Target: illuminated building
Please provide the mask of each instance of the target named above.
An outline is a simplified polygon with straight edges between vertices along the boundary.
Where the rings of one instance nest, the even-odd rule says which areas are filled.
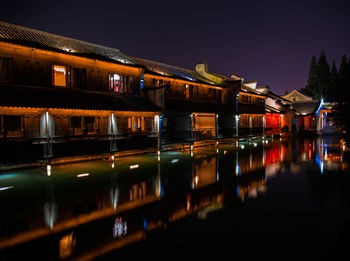
[[[258,89],[256,80],[251,82],[243,82],[239,95],[237,100],[238,108],[237,112],[239,116],[239,136],[248,135],[264,135],[265,115],[265,104],[266,96],[264,88],[263,90]]]
[[[6,158],[11,150],[18,156],[18,151],[25,151],[29,154],[43,154],[47,157],[66,151],[73,151],[72,148],[85,149],[84,153],[91,153],[90,149],[94,148],[98,151],[114,151],[123,146],[129,148],[133,143],[156,146],[157,124],[156,119],[160,115],[159,109],[139,96],[139,84],[143,70],[143,66],[115,49],[14,25],[0,22],[0,83],[1,87],[0,104],[0,139],[3,143],[3,148]],[[70,144],[84,142],[87,146],[64,146]]]
[[[332,119],[332,114],[334,113],[335,109],[334,109],[337,103],[331,102],[324,102],[324,98],[321,98],[321,100],[314,100],[310,97],[303,94],[296,90],[294,90],[284,96],[282,96],[283,98],[293,102],[293,108],[297,116],[296,125],[296,129],[298,133],[330,134],[334,133],[338,131],[335,126]]]
[[[277,95],[270,91],[269,91],[266,98],[265,119],[266,124],[265,127],[265,131],[266,135],[277,135],[283,133],[293,133],[295,130],[295,124],[292,122],[295,122],[295,112],[292,108],[292,102],[281,97]]]
[[[214,79],[195,71],[166,64],[158,62],[132,57],[135,60],[146,67],[143,77],[143,95],[155,105],[161,108],[162,113],[160,126],[161,130],[162,143],[168,143],[176,141],[197,140],[210,138],[227,137],[232,137],[234,133],[234,115],[236,110],[234,99],[235,94],[239,89],[241,80],[222,81],[218,76]]]
[[[230,94],[226,99],[234,103],[235,110],[235,114],[229,122],[233,123],[234,133],[234,136],[249,136],[264,135],[264,123],[266,91],[267,88],[263,87],[257,87],[256,85],[257,81],[245,82],[243,78],[236,75],[232,75],[229,77],[217,74],[209,73],[205,64],[197,64],[196,69],[201,75],[218,83],[223,83],[227,84],[233,82],[241,83],[238,89],[230,90]]]

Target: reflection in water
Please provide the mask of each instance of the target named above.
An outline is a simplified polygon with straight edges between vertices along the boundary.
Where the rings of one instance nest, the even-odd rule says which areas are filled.
[[[206,220],[211,213],[224,208],[231,208],[238,202],[242,205],[247,199],[257,200],[267,194],[270,189],[269,179],[277,179],[287,173],[298,175],[307,169],[310,195],[324,203],[328,194],[326,187],[336,184],[333,180],[318,180],[328,172],[345,171],[348,167],[342,141],[337,143],[327,140],[320,139],[296,141],[292,140],[268,140],[219,145],[197,149],[192,146],[189,152],[163,152],[159,154],[120,158],[112,157],[106,161],[100,161],[57,166],[48,165],[41,170],[24,170],[19,173],[0,174],[1,209],[6,213],[0,217],[0,249],[9,257],[17,257],[16,247],[17,243],[31,243],[27,250],[33,253],[42,247],[41,239],[46,239],[45,244],[58,247],[57,251],[49,251],[45,257],[50,258],[57,253],[59,258],[82,257],[86,256],[93,257],[143,239],[151,231],[167,227],[167,224],[195,214],[200,220]],[[344,189],[345,198],[350,199],[349,193]],[[23,207],[23,198],[27,200]]]
[[[115,238],[123,236],[125,236],[127,233],[128,232],[127,221],[124,221],[122,217],[116,217],[115,220],[113,227],[113,237]]]
[[[64,236],[59,240],[59,257],[62,259],[64,259],[72,255],[73,251],[75,247],[76,242],[76,238],[74,236],[72,231],[71,233]]]

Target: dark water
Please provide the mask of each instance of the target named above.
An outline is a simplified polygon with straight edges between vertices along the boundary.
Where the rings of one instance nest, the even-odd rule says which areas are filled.
[[[46,260],[87,260],[91,259],[114,260],[124,257],[155,257],[157,253],[164,252],[161,258],[205,256],[210,253],[238,259],[238,255],[250,260],[263,259],[323,259],[332,260],[343,255],[342,259],[350,257],[347,249],[350,245],[350,189],[349,156],[337,138],[301,140],[280,139],[207,147],[184,152],[162,152],[159,157],[155,154],[48,167],[44,166],[40,169],[21,170],[0,173],[0,260],[18,260],[24,253],[27,257]]]

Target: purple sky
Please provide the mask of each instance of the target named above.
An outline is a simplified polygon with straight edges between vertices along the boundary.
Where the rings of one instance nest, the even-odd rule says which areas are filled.
[[[335,58],[338,66],[343,53],[350,59],[350,1],[313,1],[282,1],[241,1],[189,1],[126,1],[86,1],[21,1],[11,0],[1,4],[0,20],[3,21],[99,44],[119,49],[126,54],[149,59],[191,69],[199,62],[208,62],[209,71],[226,75],[234,73],[248,80],[257,80],[259,85],[269,85],[271,90],[278,94],[284,94],[285,90],[299,89],[305,87],[310,60],[313,54],[319,56],[321,49],[325,50],[329,65]]]

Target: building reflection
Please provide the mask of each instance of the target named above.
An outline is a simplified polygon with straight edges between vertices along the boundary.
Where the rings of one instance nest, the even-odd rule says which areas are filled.
[[[236,144],[226,144],[184,151],[172,152],[123,158],[109,158],[104,161],[90,162],[48,167],[44,166],[38,173],[32,170],[24,171],[21,175],[11,174],[0,176],[2,192],[15,199],[10,203],[1,200],[1,208],[7,211],[1,218],[3,226],[0,236],[0,248],[10,257],[17,258],[16,244],[29,242],[28,252],[34,253],[42,248],[41,240],[45,239],[46,243],[55,247],[56,251],[44,251],[45,258],[83,258],[96,256],[144,239],[150,231],[157,229],[165,229],[169,223],[193,215],[205,220],[210,213],[236,203],[243,204],[245,200],[258,197],[269,192],[269,180],[287,170],[292,173],[298,167],[315,162],[316,169],[309,172],[310,192],[317,198],[324,199],[319,180],[323,173],[347,169],[343,148],[340,144],[335,145],[328,142],[304,140],[299,143],[288,140],[275,140],[260,141],[249,141]],[[32,175],[30,182],[26,182],[28,175]],[[35,208],[38,202],[42,202],[40,208]],[[23,207],[23,196],[27,207]],[[14,215],[20,209],[21,215]]]

